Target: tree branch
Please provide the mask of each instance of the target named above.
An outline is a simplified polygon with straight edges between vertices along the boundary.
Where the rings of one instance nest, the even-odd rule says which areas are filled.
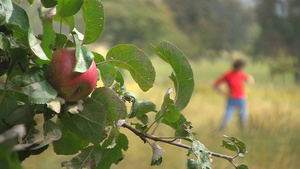
[[[147,138],[152,140],[154,141],[166,143],[172,145],[183,148],[187,149],[191,149],[193,147],[180,143],[181,142],[176,142],[161,138],[159,138],[149,134],[150,133],[143,133],[140,131],[136,129],[125,123],[121,126],[128,129],[135,134],[140,137],[143,141],[145,144]],[[233,161],[235,158],[231,156],[221,154],[213,152],[210,152],[212,156],[225,159],[227,160],[234,165]]]

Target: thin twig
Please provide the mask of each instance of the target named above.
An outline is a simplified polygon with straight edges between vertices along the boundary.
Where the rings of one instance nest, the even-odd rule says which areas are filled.
[[[154,136],[147,133],[143,133],[140,131],[136,129],[125,123],[121,126],[128,129],[132,132],[138,136],[145,142],[147,141],[145,141],[147,138],[150,139],[154,141],[166,143],[172,145],[183,148],[187,149],[191,149],[192,147],[178,142],[174,142],[169,140],[157,137]],[[234,157],[217,153],[213,152],[210,152],[212,156],[225,159],[232,163],[233,164]]]

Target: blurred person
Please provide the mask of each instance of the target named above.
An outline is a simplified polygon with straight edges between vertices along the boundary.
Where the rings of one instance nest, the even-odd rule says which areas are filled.
[[[240,124],[242,128],[245,128],[247,119],[247,108],[246,95],[247,97],[244,87],[244,83],[245,81],[249,83],[254,83],[254,78],[250,75],[244,72],[243,70],[246,65],[245,61],[241,59],[238,59],[234,61],[234,62],[231,70],[228,71],[216,80],[214,84],[214,87],[216,91],[227,98],[227,103],[223,120],[220,125],[218,130],[221,131],[225,128],[230,121],[232,116],[234,112],[234,110],[238,109],[239,110],[239,114]],[[219,87],[221,83],[226,83],[228,87],[228,91],[224,91],[219,88],[221,87]]]

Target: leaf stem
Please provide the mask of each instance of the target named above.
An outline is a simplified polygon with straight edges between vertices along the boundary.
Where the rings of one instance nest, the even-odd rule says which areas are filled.
[[[159,126],[163,119],[161,118],[162,116],[159,118],[159,120],[156,126],[151,134],[152,135],[154,135]],[[150,129],[150,128],[152,125],[148,128]],[[154,123],[153,122],[153,124],[154,124]]]
[[[84,160],[80,167],[81,168],[83,168],[86,163],[86,162],[93,152],[95,147],[94,145],[91,150]]]
[[[152,126],[156,123],[157,123],[156,127],[155,128],[151,134],[152,134],[153,136],[156,131],[161,122],[162,122],[164,113],[163,111],[160,116],[156,119],[155,120],[145,132],[148,132]]]
[[[96,62],[97,67],[99,65],[105,64],[111,62],[115,62],[117,60],[105,60],[105,61],[97,63]]]

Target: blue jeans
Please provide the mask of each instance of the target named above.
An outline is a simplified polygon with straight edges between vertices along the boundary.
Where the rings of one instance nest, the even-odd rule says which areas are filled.
[[[234,110],[238,108],[239,112],[239,116],[240,122],[242,128],[246,126],[245,125],[247,118],[247,106],[246,99],[244,98],[238,98],[240,99],[232,98],[228,98],[227,103],[225,115],[223,120],[219,128],[219,131],[223,130],[227,125],[230,121],[233,114]]]

